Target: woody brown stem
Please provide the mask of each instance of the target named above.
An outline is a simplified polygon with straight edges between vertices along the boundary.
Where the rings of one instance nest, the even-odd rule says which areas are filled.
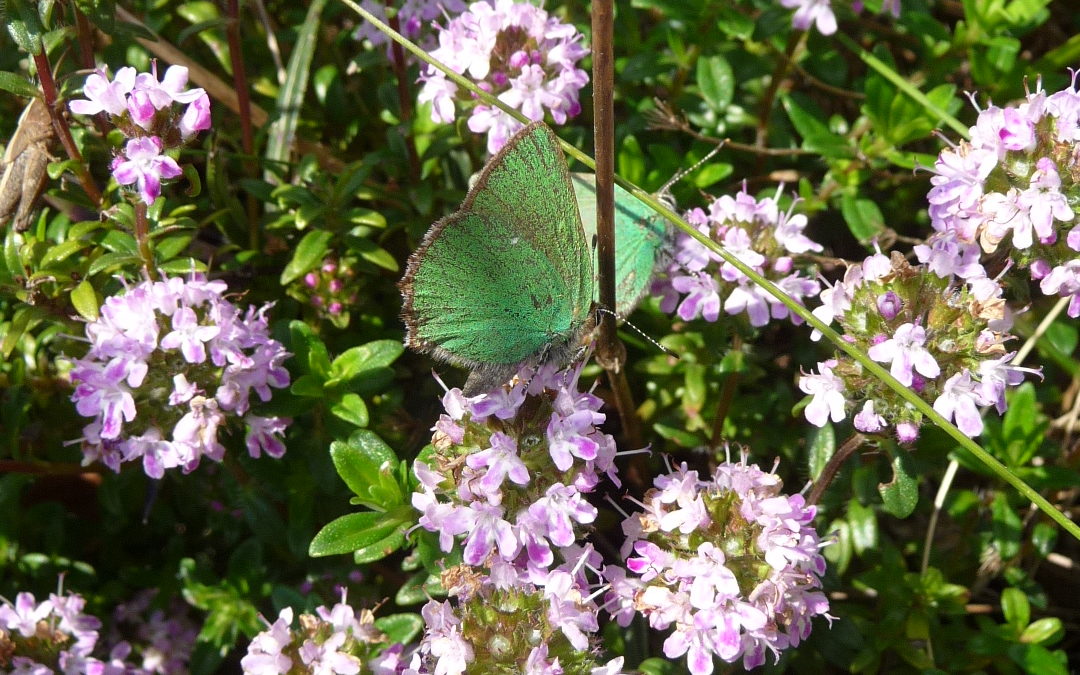
[[[830,459],[813,485],[807,499],[807,504],[816,505],[838,473],[843,464],[865,443],[866,437],[860,433],[855,433],[848,439]]]

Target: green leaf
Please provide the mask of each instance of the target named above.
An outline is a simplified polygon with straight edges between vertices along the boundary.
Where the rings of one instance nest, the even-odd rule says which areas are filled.
[[[835,431],[831,423],[826,423],[823,427],[811,429],[808,443],[809,453],[809,470],[811,479],[817,480],[821,473],[836,450]]]
[[[841,202],[841,212],[850,231],[860,243],[867,244],[882,233],[885,228],[884,217],[876,203],[869,199],[859,198],[854,191],[843,195]]]
[[[5,358],[9,357],[11,353],[25,332],[37,321],[47,316],[46,311],[40,307],[24,305],[16,309],[9,324],[7,332],[3,336],[3,340],[0,344],[0,353]]]
[[[269,130],[265,157],[271,165],[288,161],[290,156],[307,87],[309,75],[319,32],[323,25],[321,14],[326,4],[326,0],[313,0],[308,6],[307,15],[299,28],[295,44],[287,67],[285,81],[278,92],[275,108],[277,116]],[[274,180],[273,175],[268,172],[267,179]]]
[[[1027,627],[1030,620],[1030,605],[1026,594],[1021,590],[1014,587],[1010,587],[1005,589],[1002,593],[1001,600],[1001,604],[1005,620],[1011,625],[1019,631]]]
[[[720,30],[730,37],[740,41],[747,41],[753,33],[755,22],[751,17],[730,7],[722,5],[715,8],[710,8],[710,11],[715,11],[718,17],[717,24]]]
[[[852,151],[847,142],[844,138],[831,132],[828,127],[820,118],[820,113],[814,112],[800,104],[794,96],[782,96],[782,103],[792,123],[803,139],[802,148],[808,151],[819,153],[827,158],[842,158],[851,156]]]
[[[399,518],[392,514],[368,511],[369,512],[354,513],[339,517],[322,528],[314,537],[309,547],[309,556],[318,557],[337,554],[351,553],[387,539],[396,531],[405,527],[405,523]]]
[[[180,235],[161,238],[155,244],[155,253],[163,260],[167,261],[172,259],[183,251],[191,242],[193,237],[190,235]]]
[[[681,672],[679,666],[673,661],[656,657],[645,660],[639,664],[638,669],[643,675],[676,675]]]
[[[1009,647],[1007,651],[1009,657],[1029,675],[1068,675],[1069,671],[1067,666],[1065,654],[1061,652],[1053,652],[1039,645],[1016,644]]]
[[[349,423],[359,427],[366,427],[369,422],[369,416],[367,406],[361,397],[354,393],[348,393],[330,407],[331,412],[339,418]]]
[[[1007,496],[999,491],[991,504],[992,528],[995,543],[1003,560],[1008,561],[1019,554],[1021,545],[1022,522],[1020,517],[1008,502]]]
[[[133,268],[137,267],[141,264],[141,260],[138,255],[124,252],[106,253],[92,261],[87,271],[87,276],[93,276],[105,272],[111,272],[121,268]]]
[[[914,473],[914,466],[907,451],[900,449],[894,452],[892,459],[893,480],[886,484],[878,484],[878,490],[881,495],[885,511],[898,518],[906,518],[914,511],[918,500],[918,481]]]
[[[193,272],[206,272],[208,268],[204,262],[191,258],[178,258],[158,264],[158,268],[164,273],[181,275]]]
[[[1031,539],[1032,544],[1041,557],[1045,557],[1051,553],[1055,548],[1057,540],[1058,529],[1049,523],[1045,522],[1040,522],[1035,524],[1032,530]]]
[[[386,635],[392,643],[408,644],[421,633],[424,627],[424,622],[420,615],[412,613],[400,613],[377,618],[374,623],[375,627]]]
[[[6,230],[3,249],[3,258],[6,269],[10,277],[25,277],[26,271],[21,261],[17,235],[14,227],[7,227]]]
[[[320,383],[325,381],[330,375],[331,365],[328,350],[319,336],[305,322],[295,320],[290,323],[291,349],[295,356],[294,362],[306,367],[307,373],[319,379]]]
[[[735,78],[731,67],[727,60],[720,54],[706,57],[699,58],[697,64],[697,83],[703,97],[710,108],[719,113],[723,113],[731,102],[734,92]]]
[[[385,228],[387,223],[385,217],[380,213],[371,209],[356,207],[346,211],[344,215],[344,220],[354,225],[364,225],[381,229]]]
[[[389,555],[402,546],[405,542],[405,529],[399,529],[390,533],[377,541],[365,546],[358,548],[353,555],[353,562],[358,565],[365,564],[379,560]]]
[[[873,509],[860,503],[855,498],[848,503],[847,520],[850,525],[850,533],[854,550],[859,554],[877,547],[878,537],[877,519]]]
[[[693,433],[687,431],[681,427],[658,423],[653,426],[656,433],[666,440],[670,440],[682,447],[694,447],[701,444],[701,438]]]
[[[644,155],[641,147],[635,136],[627,135],[623,140],[622,144],[617,153],[618,174],[636,184],[640,184],[646,173],[646,165]]]
[[[288,284],[321,264],[326,255],[333,236],[331,232],[316,229],[308,232],[301,240],[297,246],[292,258],[281,273],[280,282],[283,286]]]
[[[93,286],[87,280],[83,280],[71,291],[70,298],[72,305],[80,315],[88,321],[93,321],[97,319],[99,314],[100,301]]]
[[[324,381],[316,376],[309,374],[305,374],[295,379],[290,386],[290,391],[293,395],[298,396],[312,398],[323,398],[325,395]]]
[[[421,603],[427,599],[428,595],[425,591],[425,586],[432,577],[426,570],[422,570],[411,577],[401,586],[395,595],[394,600],[397,605],[404,606]]]
[[[1047,617],[1037,620],[1026,627],[1019,638],[1021,642],[1029,644],[1050,645],[1055,643],[1061,639],[1064,635],[1064,627],[1061,619],[1057,617]]]
[[[32,98],[38,96],[40,92],[37,87],[21,75],[7,71],[0,71],[0,89],[24,98]]]
[[[347,383],[375,369],[388,367],[403,353],[404,348],[401,342],[396,340],[378,340],[346,350],[333,361],[330,368],[330,378],[327,382],[327,386],[332,386],[343,383]]]
[[[395,273],[399,271],[397,260],[387,251],[379,246],[369,239],[357,238],[350,241],[350,249],[355,252],[362,258],[368,262],[378,267]]]
[[[42,257],[38,265],[39,269],[47,268],[54,264],[62,261],[89,245],[87,242],[69,239],[48,249]]]
[[[1064,353],[1071,354],[1076,348],[1080,339],[1080,332],[1072,319],[1060,319],[1053,322],[1044,335],[1042,339],[1049,341],[1055,348]]]
[[[8,31],[14,41],[21,50],[29,54],[38,54],[43,49],[41,40],[44,29],[41,23],[37,3],[22,0],[18,2],[12,1],[6,5],[7,12],[0,12],[0,16],[7,24]]]
[[[101,239],[98,244],[110,252],[138,255],[138,245],[134,237],[128,233],[117,230],[109,230]]]
[[[834,533],[834,543],[824,549],[823,554],[836,573],[842,574],[850,564],[854,554],[850,524],[845,520],[833,520],[824,531]]]
[[[408,486],[399,484],[394,472],[399,462],[396,455],[377,434],[368,430],[358,430],[346,441],[334,441],[330,449],[331,458],[339,475],[356,496],[356,501],[370,508],[387,511],[406,503]]]

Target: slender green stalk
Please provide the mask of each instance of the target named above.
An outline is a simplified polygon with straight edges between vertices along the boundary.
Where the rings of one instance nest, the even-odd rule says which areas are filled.
[[[914,392],[900,383],[884,368],[854,346],[843,340],[839,333],[821,321],[808,310],[751,267],[693,227],[659,200],[635,185],[616,175],[615,182],[712,252],[734,267],[828,339],[837,348],[861,364],[863,368],[883,382],[934,424],[941,428],[1003,481],[1012,486],[1076,539],[1080,541],[1080,527],[1000,462],[938,413]],[[524,123],[530,122],[523,115],[436,60],[358,5],[354,0],[340,0],[420,59],[445,73],[452,81],[466,89],[486,104],[496,106]],[[580,150],[560,139],[560,143],[565,152],[590,168],[595,168],[595,162]],[[959,122],[941,110],[942,117],[960,126]],[[910,93],[915,90],[908,85],[903,89]]]
[[[835,36],[843,44],[856,54],[869,66],[896,86],[899,90],[924,107],[965,139],[969,138],[968,127],[963,124],[949,113],[932,103],[928,97],[916,87],[906,80],[885,63],[863,49],[850,38],[839,31]]]

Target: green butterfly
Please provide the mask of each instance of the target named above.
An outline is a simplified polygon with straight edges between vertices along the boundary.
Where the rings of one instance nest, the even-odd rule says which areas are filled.
[[[635,309],[648,290],[660,255],[668,245],[669,235],[667,220],[620,186],[615,185],[616,287],[616,300],[615,313],[620,318],[625,318]],[[592,242],[597,232],[596,217],[595,174],[573,173],[571,178],[587,242]],[[596,270],[598,263],[594,247],[593,265]],[[596,290],[595,300],[599,299],[598,283],[593,286]]]
[[[565,364],[580,352],[595,328],[593,258],[578,209],[578,199],[594,205],[594,191],[588,178],[572,179],[555,134],[539,121],[522,129],[484,166],[458,211],[434,223],[408,261],[406,272],[399,285],[404,301],[402,317],[406,327],[406,346],[472,371],[463,391],[470,396],[508,381],[522,367],[554,363]],[[618,314],[631,310],[648,286],[655,256],[664,239],[661,225],[638,226],[635,222],[652,213],[645,206],[631,206],[629,201],[616,206],[625,224],[617,226]],[[594,231],[593,205],[588,210]],[[622,190],[620,197],[637,202]],[[625,230],[629,244],[621,239]]]

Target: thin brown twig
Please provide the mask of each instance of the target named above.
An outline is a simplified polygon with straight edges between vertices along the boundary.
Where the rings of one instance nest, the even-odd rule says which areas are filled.
[[[700,132],[692,127],[685,118],[678,114],[665,102],[658,99],[654,99],[657,109],[646,114],[649,119],[651,128],[671,130],[687,134],[697,140],[712,144],[718,144],[723,143],[727,147],[752,154],[768,156],[794,156],[811,155],[815,153],[799,148],[763,148],[753,145],[734,141],[729,138],[720,139]]]
[[[83,12],[78,9],[78,7],[74,7],[76,30],[78,36],[80,64],[82,68],[93,70],[97,66],[94,53],[94,36],[93,29],[88,19]]]
[[[723,432],[723,425],[732,402],[740,380],[740,371],[742,364],[742,348],[743,342],[741,336],[735,335],[732,340],[731,351],[736,354],[735,367],[724,379],[712,426],[711,444],[714,449],[720,448]]]
[[[863,434],[856,432],[844,443],[830,459],[820,474],[814,482],[811,490],[807,498],[807,504],[816,505],[836,476],[842,466],[867,440]]]
[[[789,37],[783,58],[779,59],[773,72],[769,85],[760,103],[755,141],[754,145],[762,149],[767,145],[769,126],[769,120],[775,99],[785,78],[796,51],[805,43],[807,36],[806,31],[795,31]]]
[[[804,79],[812,86],[833,95],[854,100],[865,100],[866,96],[864,93],[852,91],[833,86],[820,80],[808,72],[798,63],[792,60],[790,66]],[[789,58],[787,55],[776,50],[776,53],[782,58]]]

